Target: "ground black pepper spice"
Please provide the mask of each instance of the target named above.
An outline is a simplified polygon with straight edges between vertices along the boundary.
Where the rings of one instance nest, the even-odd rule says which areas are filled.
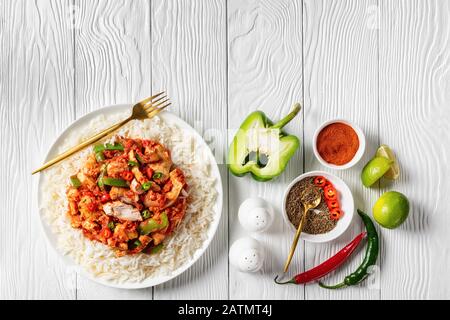
[[[326,201],[322,190],[320,189],[322,196],[322,200],[318,207],[309,211],[308,215],[307,215],[303,231],[310,234],[322,234],[331,231],[337,225],[337,221],[331,219],[329,210],[326,204]],[[293,224],[297,228],[303,215],[304,208],[301,202],[301,198],[304,191],[309,188],[317,188],[314,184],[314,177],[308,177],[296,183],[289,191],[286,202],[286,211],[289,219]]]

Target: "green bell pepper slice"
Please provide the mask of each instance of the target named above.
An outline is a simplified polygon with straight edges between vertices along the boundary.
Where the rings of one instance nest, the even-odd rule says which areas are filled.
[[[297,115],[301,108],[300,104],[297,103],[289,114],[281,120],[274,124],[262,111],[256,111],[250,114],[243,122],[235,136],[230,146],[227,161],[230,172],[237,176],[243,176],[249,172],[256,181],[267,181],[276,177],[282,173],[286,167],[291,157],[293,156],[300,145],[300,140],[295,136],[286,133],[281,129]]]
[[[97,145],[93,147],[94,154],[95,153],[97,153],[102,152],[106,150],[113,151],[113,150],[124,151],[124,147],[122,144],[118,143],[113,144],[109,143],[104,144],[106,145]]]
[[[78,188],[81,186],[81,182],[78,178],[77,175],[73,175],[70,177],[70,181],[73,187]]]
[[[160,216],[161,220],[161,223],[157,222],[156,220],[151,218],[145,221],[141,222],[139,226],[139,230],[141,235],[146,235],[152,232],[159,230],[161,230],[167,227],[169,223],[167,215],[164,211]]]
[[[161,243],[151,248],[150,251],[151,254],[155,254],[159,252],[163,249],[164,246],[163,243]]]
[[[105,160],[105,156],[104,156],[103,152],[97,152],[96,154],[95,152],[95,157],[97,162],[99,162],[99,163],[104,161]]]
[[[116,187],[129,188],[129,186],[128,182],[122,179],[116,178],[106,177],[104,177],[100,180],[103,185],[112,186]]]

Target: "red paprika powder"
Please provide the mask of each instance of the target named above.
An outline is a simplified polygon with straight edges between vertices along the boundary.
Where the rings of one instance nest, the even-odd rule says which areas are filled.
[[[321,157],[328,163],[336,165],[344,165],[352,160],[359,148],[359,140],[357,134],[353,128],[346,124],[342,123],[332,123],[321,130],[318,136],[316,146],[317,146],[317,150]]]

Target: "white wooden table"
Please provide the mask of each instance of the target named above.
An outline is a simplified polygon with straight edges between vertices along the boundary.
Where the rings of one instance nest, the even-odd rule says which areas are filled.
[[[450,214],[446,193],[450,191],[449,173],[450,83],[450,0],[307,0],[253,1],[229,0],[125,0],[121,1],[43,0],[0,0],[0,105],[1,131],[0,298],[119,299],[344,299],[450,298]],[[39,165],[53,140],[75,119],[102,106],[136,101],[162,89],[166,90],[175,104],[170,110],[185,119],[209,140],[216,153],[226,153],[226,128],[237,128],[248,113],[259,108],[275,119],[287,113],[294,102],[301,102],[304,110],[286,129],[302,138],[302,146],[282,176],[274,182],[262,183],[229,175],[225,166],[221,165],[225,195],[222,221],[214,240],[204,256],[188,271],[167,284],[144,290],[130,291],[107,288],[85,279],[66,266],[47,244],[39,220],[37,206],[37,177],[31,177],[30,172]],[[338,173],[353,190],[357,207],[370,212],[374,202],[385,190],[398,190],[407,195],[412,203],[411,215],[403,226],[395,230],[381,229],[380,277],[373,283],[338,291],[328,291],[315,286],[275,286],[272,277],[280,270],[287,253],[292,235],[283,223],[280,210],[282,194],[289,181],[303,172],[322,168],[312,154],[311,141],[314,130],[323,120],[340,117],[354,121],[362,127],[368,137],[368,147],[364,158],[356,168]],[[227,256],[230,243],[244,235],[237,220],[237,208],[246,197],[263,196],[276,207],[278,217],[271,232],[259,237],[270,253],[262,271],[252,275],[239,273],[229,265]],[[393,184],[371,189],[363,188],[359,178],[362,166],[374,153],[380,142],[390,145],[398,155],[402,169],[401,178]],[[301,243],[291,269],[301,271],[323,261],[352,239],[363,228],[356,218],[349,231],[335,243],[317,245]],[[363,255],[362,251],[329,280],[337,281],[355,268]]]

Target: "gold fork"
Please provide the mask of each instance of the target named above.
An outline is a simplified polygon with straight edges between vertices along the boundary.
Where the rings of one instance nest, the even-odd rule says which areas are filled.
[[[143,100],[134,105],[130,116],[124,120],[114,125],[95,135],[78,145],[73,147],[49,161],[39,168],[32,172],[33,175],[57,163],[97,141],[105,137],[132,120],[141,120],[153,117],[171,104],[171,103],[163,91],[157,94]]]

